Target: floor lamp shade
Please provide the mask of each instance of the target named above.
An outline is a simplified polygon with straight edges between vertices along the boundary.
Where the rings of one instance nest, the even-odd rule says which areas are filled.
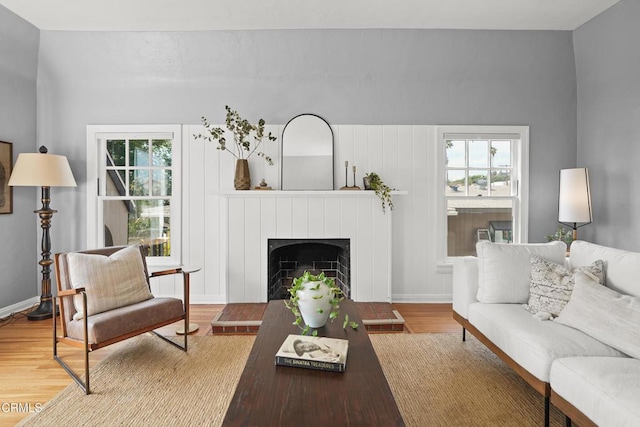
[[[574,231],[574,241],[577,236],[576,229],[581,226],[586,225],[592,222],[592,214],[588,168],[560,169],[559,199],[558,222],[572,227]]]
[[[11,186],[22,186],[75,187],[76,183],[71,170],[67,159],[65,156],[42,153],[20,153],[13,169],[8,185]]]
[[[42,274],[40,304],[35,310],[30,311],[27,315],[28,320],[41,320],[53,317],[53,309],[51,289],[50,267],[53,262],[51,258],[51,244],[49,231],[53,214],[58,212],[50,208],[50,187],[75,187],[76,183],[66,157],[58,155],[47,154],[47,148],[42,146],[39,153],[21,153],[17,159],[8,183],[9,186],[30,186],[41,187],[41,196],[42,208],[34,212],[39,215],[42,229],[42,241],[41,248],[42,258],[39,262]]]

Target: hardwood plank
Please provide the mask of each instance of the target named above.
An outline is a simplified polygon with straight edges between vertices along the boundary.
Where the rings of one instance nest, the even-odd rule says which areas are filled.
[[[405,329],[411,333],[461,333],[462,327],[452,318],[452,305],[449,303],[427,304],[419,304],[405,303],[401,304],[393,303],[393,308],[399,312],[405,321]]]

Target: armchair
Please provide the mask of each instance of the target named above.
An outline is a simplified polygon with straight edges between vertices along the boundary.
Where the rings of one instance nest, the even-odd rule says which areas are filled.
[[[147,332],[152,332],[169,343],[185,351],[188,346],[188,333],[184,333],[184,343],[180,344],[158,333],[155,329],[183,320],[186,328],[189,323],[189,274],[199,270],[176,268],[149,274],[143,246],[120,246],[77,252],[58,253],[54,256],[57,287],[57,293],[53,304],[54,314],[59,304],[61,335],[58,335],[57,317],[53,315],[53,357],[86,393],[90,395],[89,358],[90,352]],[[182,273],[184,289],[183,301],[177,298],[156,298],[151,294],[149,278]],[[84,381],[58,354],[58,343],[64,343],[84,350]]]

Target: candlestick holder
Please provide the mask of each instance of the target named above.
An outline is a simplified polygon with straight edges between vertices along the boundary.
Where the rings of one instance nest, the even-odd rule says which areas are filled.
[[[348,161],[345,161],[345,186],[341,187],[340,190],[360,190],[360,188],[359,187],[355,185],[355,181],[356,165],[352,166],[353,173],[354,177],[354,186],[348,186]]]
[[[353,183],[354,185],[349,189],[356,190],[360,190],[360,187],[356,185],[356,166],[354,165],[352,169],[353,173]]]
[[[345,161],[345,185],[339,189],[343,190],[347,190],[351,188],[348,187],[348,161]]]

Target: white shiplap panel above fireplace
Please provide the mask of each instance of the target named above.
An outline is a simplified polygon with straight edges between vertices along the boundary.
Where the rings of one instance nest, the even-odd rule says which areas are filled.
[[[351,254],[351,297],[356,301],[391,301],[392,233],[392,212],[383,213],[379,201],[372,192],[336,191],[293,192],[283,191],[241,191],[222,194],[222,224],[227,224],[224,245],[226,256],[225,269],[222,282],[227,284],[227,302],[267,302],[268,239],[281,238],[311,239],[342,238],[350,240]],[[394,192],[395,197],[407,192]]]

